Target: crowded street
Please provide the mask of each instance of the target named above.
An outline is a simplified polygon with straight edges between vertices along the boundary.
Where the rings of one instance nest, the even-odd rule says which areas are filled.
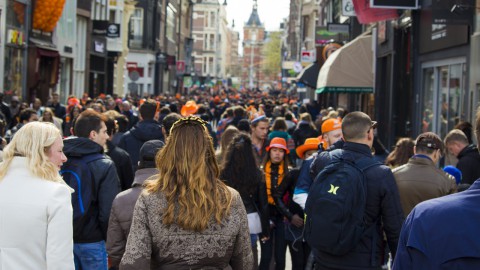
[[[477,231],[480,221],[480,151],[480,9],[474,1],[382,0],[96,0],[0,0],[0,157],[0,270],[105,270],[172,269],[295,270],[348,269],[353,270],[480,269],[480,242]]]

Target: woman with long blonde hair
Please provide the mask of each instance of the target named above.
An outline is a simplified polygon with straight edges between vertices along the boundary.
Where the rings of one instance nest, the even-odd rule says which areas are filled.
[[[246,212],[239,193],[226,186],[219,178],[219,169],[216,161],[212,140],[207,131],[206,122],[197,117],[190,116],[179,120],[172,126],[166,145],[156,156],[156,165],[159,172],[154,179],[148,182],[144,192],[137,201],[125,252],[119,269],[153,269],[168,265],[169,269],[210,268],[215,269],[223,269],[230,266],[234,269],[253,269],[253,258],[250,246],[250,238]]]
[[[11,142],[4,149],[3,161],[0,165],[0,218],[2,222],[0,236],[0,265],[5,269],[74,269],[73,248],[73,236],[71,194],[71,190],[62,179],[59,173],[60,168],[67,159],[63,153],[63,142],[59,131],[52,123],[32,122],[25,125],[17,131]]]

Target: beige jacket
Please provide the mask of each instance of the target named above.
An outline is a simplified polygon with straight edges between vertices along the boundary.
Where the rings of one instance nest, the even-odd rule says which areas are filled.
[[[454,193],[457,191],[456,183],[454,178],[446,173],[442,170],[436,167],[432,160],[426,158],[416,157],[411,157],[408,163],[394,169],[393,172],[399,192],[401,202],[405,217],[407,216],[416,205],[423,201],[443,196]]]
[[[0,270],[65,270],[74,269],[72,211],[70,190],[67,185],[46,180],[33,176],[27,168],[26,157],[14,157],[6,175],[0,182]]]

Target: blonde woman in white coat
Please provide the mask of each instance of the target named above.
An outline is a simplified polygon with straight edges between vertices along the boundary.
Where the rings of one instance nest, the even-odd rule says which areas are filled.
[[[67,159],[63,153],[63,142],[59,131],[52,123],[32,122],[22,127],[15,135],[12,141],[4,149],[4,159],[0,166],[0,270],[29,270],[33,269],[40,270],[67,270],[74,269],[73,248],[73,237],[71,195],[71,190],[62,179],[58,172],[61,166]]]

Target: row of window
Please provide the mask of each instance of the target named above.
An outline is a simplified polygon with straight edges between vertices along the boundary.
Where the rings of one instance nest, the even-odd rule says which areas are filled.
[[[142,45],[143,37],[144,33],[143,29],[144,25],[144,8],[135,8],[135,9],[130,19],[130,42],[131,46],[136,47],[141,47]],[[178,31],[178,24],[176,24],[177,10],[173,5],[169,3],[167,7],[166,20],[167,27],[166,28],[166,36],[170,41],[175,42],[175,35]]]

